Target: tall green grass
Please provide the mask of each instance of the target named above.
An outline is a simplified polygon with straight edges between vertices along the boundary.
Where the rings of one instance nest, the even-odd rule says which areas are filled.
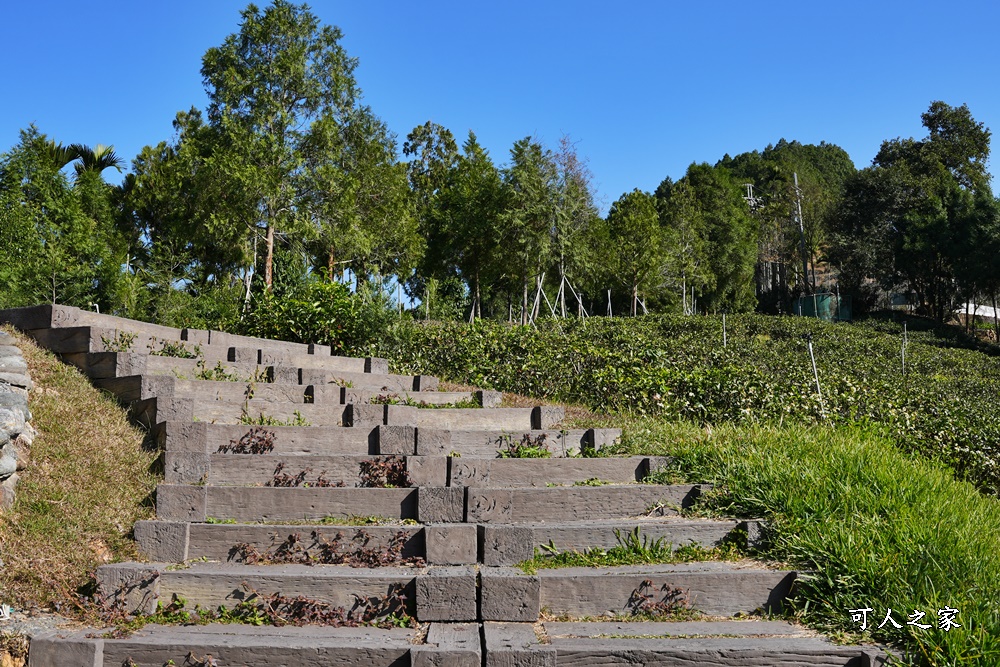
[[[812,627],[851,639],[870,639],[896,647],[896,653],[905,653],[904,665],[1000,665],[1000,501],[980,494],[971,484],[955,480],[946,468],[905,456],[876,428],[807,426],[725,426],[707,429],[659,419],[638,419],[627,423],[618,453],[667,455],[673,457],[672,467],[658,473],[665,478],[717,484],[706,499],[704,509],[713,513],[767,519],[767,530],[758,557],[786,562],[811,573],[803,577],[791,605],[795,614]],[[937,628],[937,611],[946,607],[960,610],[956,620],[962,627],[945,631]],[[867,631],[860,633],[848,610],[872,607]],[[921,622],[934,625],[926,631],[906,624],[914,609],[928,613]],[[878,630],[889,607],[902,630],[887,624]]]

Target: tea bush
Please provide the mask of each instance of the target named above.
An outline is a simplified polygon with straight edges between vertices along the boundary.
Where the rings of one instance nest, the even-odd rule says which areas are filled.
[[[905,376],[902,363],[902,325],[878,320],[859,324],[833,324],[807,318],[748,315],[727,318],[727,347],[722,346],[722,317],[649,316],[631,319],[592,318],[585,320],[544,321],[534,328],[480,320],[474,324],[401,321],[386,329],[375,344],[363,349],[366,353],[389,358],[394,372],[435,374],[452,381],[584,405],[602,412],[657,416],[706,423],[872,423],[885,425],[895,442],[906,449],[943,462],[964,478],[995,495],[1000,487],[1000,412],[994,406],[1000,391],[1000,358],[971,349],[980,344],[952,332],[926,328],[908,335]],[[805,335],[811,333],[822,393],[817,392]]]

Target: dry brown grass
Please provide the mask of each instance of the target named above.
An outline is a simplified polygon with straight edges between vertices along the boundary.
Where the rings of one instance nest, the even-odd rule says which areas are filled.
[[[99,564],[136,558],[138,554],[130,533],[135,521],[154,515],[149,498],[158,480],[151,470],[157,454],[143,449],[144,433],[127,423],[123,410],[113,400],[94,389],[79,371],[62,363],[28,339],[10,329],[4,329],[16,337],[26,359],[35,385],[29,396],[34,428],[39,432],[31,449],[30,463],[18,482],[16,504],[6,513],[0,513],[0,548],[5,566],[0,572],[0,590],[5,601],[23,609],[53,610],[67,615],[76,609],[76,591],[90,582],[94,570]]]

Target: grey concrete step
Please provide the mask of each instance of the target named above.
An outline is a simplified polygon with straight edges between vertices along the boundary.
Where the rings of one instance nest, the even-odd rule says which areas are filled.
[[[549,615],[576,618],[625,615],[662,611],[671,607],[681,610],[691,609],[711,615],[730,616],[758,611],[779,612],[796,578],[795,571],[768,569],[750,561],[738,563],[724,562],[708,562],[610,567],[573,567],[537,570],[537,574],[527,574],[518,568],[484,567],[480,569],[482,620],[534,622],[542,609]]]
[[[472,523],[498,523],[502,524],[532,522],[541,519],[547,522],[563,522],[644,516],[659,516],[675,514],[681,509],[692,505],[707,487],[703,485],[670,485],[633,484],[629,485],[585,486],[542,488],[496,488],[466,487],[466,521]]]
[[[530,665],[534,667],[580,667],[598,665],[641,665],[660,667],[775,667],[872,667],[889,663],[885,653],[874,646],[838,646],[824,638],[797,631],[786,624],[757,621],[753,622],[691,623],[543,623],[540,628],[530,623],[487,622],[483,624],[484,665],[491,667]]]
[[[151,613],[160,599],[165,602],[182,597],[188,606],[215,609],[223,605],[231,609],[239,602],[278,593],[288,598],[302,596],[337,607],[352,608],[358,599],[381,598],[398,591],[405,596],[409,613],[421,621],[474,622],[478,620],[476,569],[470,566],[385,567],[375,569],[334,565],[237,565],[203,562],[196,562],[180,567],[165,563],[121,563],[97,567],[96,578],[101,596],[121,604],[127,612]]]
[[[433,623],[423,637],[421,629],[410,628],[254,626],[226,624],[192,625],[184,627],[149,625],[125,639],[99,639],[86,637],[100,633],[98,629],[85,630],[62,636],[55,634],[39,635],[32,638],[30,658],[32,666],[49,667],[120,667],[124,664],[133,664],[137,667],[161,667],[166,664],[190,665],[189,654],[202,661],[209,655],[220,666],[252,665],[256,667],[327,667],[331,665],[385,667],[408,665],[463,667],[482,667],[479,624],[445,624]]]
[[[357,553],[360,549],[377,550],[394,545],[399,547],[399,559],[423,558],[430,565],[476,565],[478,546],[476,526],[469,524],[439,524],[417,525],[402,524],[353,526],[349,525],[303,524],[281,525],[188,523],[155,520],[137,522],[134,533],[137,543],[144,556],[152,561],[181,563],[188,560],[204,559],[221,562],[241,562],[239,545],[250,545],[261,554],[279,554],[278,547],[290,541],[297,546],[290,547],[295,554],[306,554],[322,561],[322,542],[338,541],[337,553]]]
[[[686,519],[678,517],[667,516],[624,519],[614,519],[559,522],[535,522],[515,524],[487,524],[480,526],[482,562],[488,566],[511,566],[532,558],[536,552],[547,553],[542,547],[554,546],[559,552],[584,551],[595,548],[608,549],[616,546],[634,530],[639,529],[639,540],[659,541],[676,549],[682,546],[696,544],[708,548],[718,545],[736,529],[745,526],[747,522],[739,520]]]

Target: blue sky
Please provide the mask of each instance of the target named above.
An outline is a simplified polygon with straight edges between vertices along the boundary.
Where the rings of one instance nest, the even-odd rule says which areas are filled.
[[[342,28],[346,50],[361,61],[356,74],[365,99],[402,141],[413,127],[430,119],[451,129],[460,141],[473,129],[498,164],[506,161],[513,141],[532,134],[553,148],[565,133],[589,161],[604,208],[634,186],[651,191],[665,176],[680,177],[692,161],[714,162],[724,155],[759,149],[782,138],[809,143],[832,142],[845,148],[859,167],[869,164],[883,139],[924,135],[919,116],[935,98],[954,105],[967,103],[976,119],[1000,131],[999,52],[996,47],[1000,2],[674,2],[420,2],[324,0],[311,4],[322,21]],[[5,3],[0,15],[3,93],[0,104],[0,152],[17,142],[18,130],[34,123],[51,138],[64,143],[111,144],[129,162],[143,146],[172,137],[171,121],[178,110],[207,104],[199,71],[203,52],[237,30],[243,2],[227,0],[124,2],[34,0]]]

